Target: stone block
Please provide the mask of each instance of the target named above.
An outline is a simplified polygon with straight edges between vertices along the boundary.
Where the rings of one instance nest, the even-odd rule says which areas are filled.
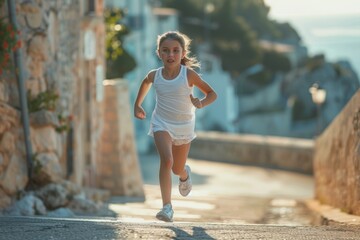
[[[197,132],[197,138],[193,141],[189,156],[193,158],[236,163],[254,165],[258,165],[266,167],[271,167],[311,174],[312,170],[314,144],[314,140],[266,136],[255,135],[233,134],[227,134],[219,132]]]
[[[26,22],[28,27],[31,29],[35,29],[39,28],[42,24],[42,20],[43,16],[42,15],[42,11],[37,4],[29,2],[26,2],[21,5],[21,12],[25,17]]]
[[[10,215],[21,216],[45,215],[47,213],[46,208],[41,200],[37,197],[31,194],[28,194],[22,198],[9,208],[5,212]]]
[[[360,215],[360,160],[360,130],[359,126],[360,108],[360,91],[359,89],[345,107],[324,132],[316,140],[316,149],[314,159],[315,192],[316,198],[320,203],[329,205],[338,208],[347,213],[356,215]]]
[[[53,152],[57,154],[59,157],[60,153],[61,152],[58,152],[60,148],[59,146],[61,143],[58,138],[58,134],[53,126],[45,126],[47,127],[35,128],[31,128],[31,138],[37,153],[49,152]]]
[[[11,130],[9,129],[15,126],[19,126],[20,124],[20,113],[15,109],[9,105],[5,104],[7,103],[0,102],[0,134],[6,131]]]
[[[98,186],[106,189],[110,191],[112,195],[135,196],[144,196],[142,179],[136,149],[133,126],[131,116],[128,87],[125,80],[109,80],[104,82],[104,112],[109,114],[104,114],[104,123],[105,127],[102,135],[101,148],[102,155],[101,159],[106,159],[98,163],[99,169],[97,176]]]
[[[41,153],[37,155],[36,156],[33,164],[34,166],[33,181],[42,186],[51,183],[59,183],[63,180],[64,175],[63,171],[60,165],[58,157],[53,153]]]
[[[0,180],[0,188],[2,188],[9,196],[13,196],[15,194],[20,190],[24,189],[28,181],[27,170],[26,162],[24,158],[21,157],[14,154],[11,158],[8,166],[3,176]]]
[[[47,185],[35,192],[36,196],[40,198],[48,209],[54,209],[65,206],[69,202],[68,199],[68,191],[60,184],[53,184],[53,183]]]
[[[8,131],[6,132],[5,132],[0,140],[0,153],[6,153],[10,154],[15,152],[16,145],[15,147],[15,141],[17,140],[12,132]]]

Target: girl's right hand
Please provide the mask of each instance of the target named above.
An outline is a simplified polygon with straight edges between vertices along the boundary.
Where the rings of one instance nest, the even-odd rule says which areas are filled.
[[[140,106],[135,106],[134,110],[134,114],[136,118],[141,119],[145,119],[146,117],[146,113],[142,107]]]

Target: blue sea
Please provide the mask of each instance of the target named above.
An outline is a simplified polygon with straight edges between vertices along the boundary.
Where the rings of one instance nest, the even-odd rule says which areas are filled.
[[[345,15],[306,17],[294,17],[288,20],[301,36],[305,45],[308,49],[310,55],[321,53],[324,53],[327,61],[348,60],[359,77],[360,77],[360,14],[357,15]]]

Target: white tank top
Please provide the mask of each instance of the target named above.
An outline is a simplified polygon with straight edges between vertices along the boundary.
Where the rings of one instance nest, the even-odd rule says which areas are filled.
[[[151,122],[151,126],[149,134],[152,135],[152,132],[159,129],[168,131],[171,136],[175,139],[193,139],[195,136],[194,130],[195,124],[195,108],[190,100],[190,96],[193,92],[193,87],[189,87],[187,76],[187,67],[182,65],[179,74],[174,79],[168,80],[163,78],[162,73],[163,67],[156,70],[153,86],[154,86],[156,94],[156,103]]]

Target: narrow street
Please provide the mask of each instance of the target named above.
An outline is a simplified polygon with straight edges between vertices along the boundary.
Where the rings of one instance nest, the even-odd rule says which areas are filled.
[[[170,223],[161,222],[154,217],[161,206],[161,200],[157,177],[158,173],[158,161],[155,155],[141,156],[141,166],[144,178],[146,197],[145,201],[135,198],[113,197],[108,205],[108,210],[105,215],[91,216],[80,216],[76,218],[13,217],[0,217],[0,240],[75,239],[83,240],[116,239],[152,239],[156,240],[165,239],[218,239],[277,240],[281,239],[292,240],[302,239],[311,240],[353,240],[360,239],[359,235],[360,229],[358,225],[316,226],[312,225],[312,212],[304,206],[303,202],[313,197],[313,180],[311,176],[275,170],[190,159],[187,163],[192,167],[193,190],[189,197],[182,198],[177,190],[177,179],[173,177],[173,192],[174,222]]]
[[[319,226],[315,227],[311,226],[292,226],[270,225],[225,224],[213,223],[166,223],[154,222],[152,223],[140,222],[133,223],[100,218],[94,219],[55,219],[20,217],[0,217],[0,240],[36,240],[41,239],[64,240],[86,240],[141,239],[152,240],[175,239],[193,240],[191,239],[208,240],[220,239],[227,240],[239,239],[254,240],[336,240],[358,240],[360,228],[352,226]]]
[[[177,188],[178,179],[173,175],[173,194],[174,222],[202,222],[248,224],[273,224],[306,226],[311,225],[312,216],[310,211],[305,207],[303,200],[313,199],[313,180],[312,176],[277,170],[248,166],[244,166],[225,163],[189,159],[188,163],[192,169],[193,190],[189,196],[185,198],[180,195]],[[112,198],[109,205],[109,209],[114,212],[119,219],[130,221],[157,221],[154,217],[161,206],[161,198],[158,180],[158,170],[159,164],[156,154],[152,155],[140,156],[140,160],[146,197],[145,202],[140,199],[117,197]]]

